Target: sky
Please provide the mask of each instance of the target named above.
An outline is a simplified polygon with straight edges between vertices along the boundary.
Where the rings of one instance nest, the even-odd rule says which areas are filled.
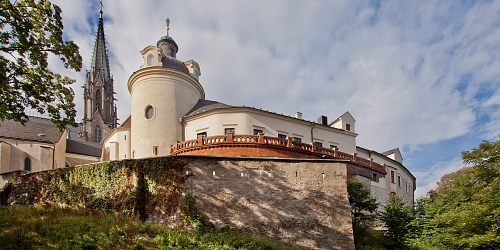
[[[127,88],[128,77],[144,63],[140,51],[149,45],[153,45],[166,34],[165,19],[170,18],[170,34],[179,46],[178,59],[185,61],[192,59],[199,63],[201,70],[200,82],[204,88],[207,99],[238,106],[245,105],[292,116],[297,111],[303,112],[303,119],[314,121],[323,114],[331,122],[348,110],[356,120],[357,145],[380,152],[399,147],[403,156],[403,163],[417,179],[416,197],[425,196],[442,175],[456,171],[462,167],[461,152],[477,147],[482,140],[497,141],[500,131],[500,1],[458,1],[454,0],[420,1],[355,1],[347,0],[325,1],[300,0],[270,1],[215,1],[103,0],[105,36],[109,44],[110,71],[113,76],[118,108],[118,118],[123,122],[130,114],[130,95]],[[75,41],[83,58],[82,72],[66,71],[57,57],[50,57],[49,68],[77,80],[73,86],[79,119],[83,116],[83,92],[85,72],[90,66],[100,8],[98,0],[51,0],[61,7],[64,26],[64,38]]]

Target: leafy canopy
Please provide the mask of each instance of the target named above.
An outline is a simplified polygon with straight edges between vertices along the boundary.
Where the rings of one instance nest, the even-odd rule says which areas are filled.
[[[80,71],[82,64],[82,58],[79,53],[79,47],[72,41],[63,41],[63,26],[60,7],[45,0],[18,0],[14,1],[6,0],[0,0],[0,120],[14,120],[23,124],[27,121],[28,117],[25,113],[25,109],[34,109],[41,114],[48,112],[52,122],[56,124],[61,131],[69,124],[76,125],[75,120],[76,113],[74,100],[74,91],[68,86],[76,81],[64,76],[54,73],[48,69],[48,57],[49,53],[59,56],[65,67]]]
[[[462,153],[463,163],[472,165],[463,168],[456,172],[442,176],[437,188],[429,193],[429,197],[421,198],[418,202],[418,223],[421,230],[414,244],[421,247],[428,247],[458,249],[500,249],[500,139],[494,142],[484,141],[476,148]]]
[[[384,225],[386,229],[386,235],[391,241],[393,249],[405,249],[405,242],[408,236],[410,229],[410,224],[413,219],[413,210],[412,206],[407,206],[404,199],[402,197],[392,194],[386,204],[383,208],[384,208],[380,215],[379,219]]]

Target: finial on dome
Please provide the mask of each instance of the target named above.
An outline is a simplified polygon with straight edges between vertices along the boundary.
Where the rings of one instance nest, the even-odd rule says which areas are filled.
[[[167,16],[166,23],[167,28],[166,26],[167,34],[167,38],[169,35],[169,27],[170,21],[168,17]]]

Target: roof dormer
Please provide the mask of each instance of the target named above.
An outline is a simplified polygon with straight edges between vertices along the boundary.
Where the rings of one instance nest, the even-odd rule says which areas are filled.
[[[355,132],[355,120],[349,112],[348,111],[331,123],[330,124],[329,126],[332,127],[348,131],[353,132]]]
[[[201,70],[199,65],[196,61],[192,60],[188,60],[190,61],[184,62],[184,63],[188,69],[190,73],[195,79],[199,81],[199,76],[201,76]]]
[[[161,49],[157,47],[153,46],[148,46],[140,52],[143,57],[144,61],[144,64],[139,68],[143,68],[157,66],[162,66],[162,60]]]

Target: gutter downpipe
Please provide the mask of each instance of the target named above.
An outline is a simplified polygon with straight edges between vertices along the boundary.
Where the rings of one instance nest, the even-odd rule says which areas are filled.
[[[311,145],[314,145],[314,143],[313,130],[315,126],[315,122],[314,121],[310,123],[312,124],[311,131]]]

